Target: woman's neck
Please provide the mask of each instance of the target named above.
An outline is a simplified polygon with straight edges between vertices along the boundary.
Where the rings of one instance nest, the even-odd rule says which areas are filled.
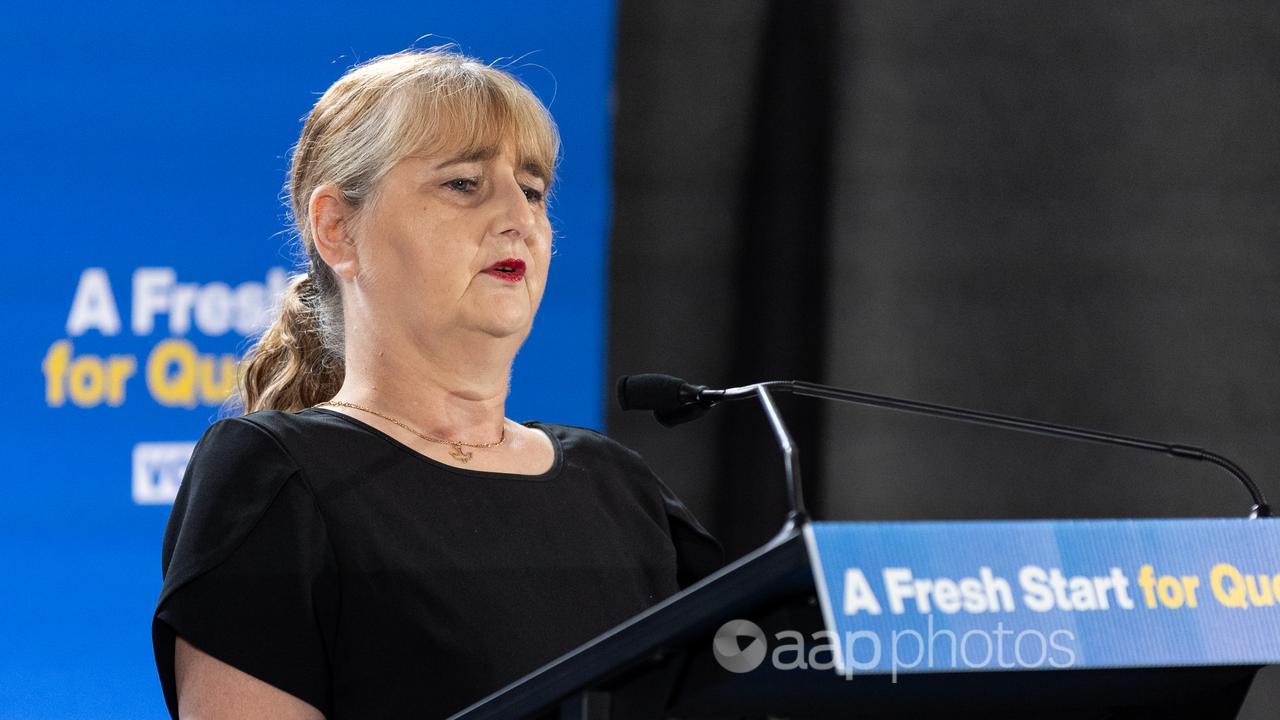
[[[513,352],[506,351],[507,343],[491,338],[476,338],[471,342],[450,342],[447,349],[392,341],[388,339],[364,339],[348,343],[343,385],[333,399],[363,405],[401,421],[420,432],[438,437],[466,442],[481,443],[496,441],[502,434]]]

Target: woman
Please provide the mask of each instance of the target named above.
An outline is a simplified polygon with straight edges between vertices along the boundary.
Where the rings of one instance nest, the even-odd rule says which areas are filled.
[[[164,540],[165,581],[152,626],[157,663],[170,713],[202,717],[357,718],[446,716],[668,596],[717,566],[720,548],[636,454],[589,430],[504,418],[511,362],[530,329],[546,283],[552,235],[546,207],[559,143],[550,116],[529,90],[508,74],[448,51],[431,49],[384,56],[352,69],[323,95],[308,116],[292,159],[289,189],[296,228],[307,257],[307,272],[288,287],[277,322],[261,336],[243,370],[241,396],[247,415],[221,420],[206,430],[191,459]]]

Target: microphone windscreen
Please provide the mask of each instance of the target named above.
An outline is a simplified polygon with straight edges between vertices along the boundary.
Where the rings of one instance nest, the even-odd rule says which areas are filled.
[[[684,405],[680,390],[688,384],[683,380],[666,374],[646,373],[636,375],[622,376],[617,382],[617,394],[619,406],[624,410],[652,410],[659,411],[674,410]]]

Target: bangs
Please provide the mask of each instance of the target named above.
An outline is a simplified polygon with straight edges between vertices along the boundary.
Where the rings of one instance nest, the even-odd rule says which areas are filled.
[[[428,155],[483,156],[506,145],[513,147],[517,157],[517,166],[543,180],[549,190],[553,182],[559,147],[559,137],[551,116],[528,88],[510,76],[479,63],[470,62],[439,70],[448,70],[431,79],[430,87],[406,87],[400,136],[406,142],[400,157],[423,154]]]

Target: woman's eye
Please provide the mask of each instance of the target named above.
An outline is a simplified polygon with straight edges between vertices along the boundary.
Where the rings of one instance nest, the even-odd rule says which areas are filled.
[[[543,191],[530,187],[523,187],[524,193],[527,200],[532,203],[541,203],[543,200],[545,195]]]
[[[456,178],[444,183],[444,187],[457,191],[467,193],[474,191],[478,186],[478,180],[474,178]]]

